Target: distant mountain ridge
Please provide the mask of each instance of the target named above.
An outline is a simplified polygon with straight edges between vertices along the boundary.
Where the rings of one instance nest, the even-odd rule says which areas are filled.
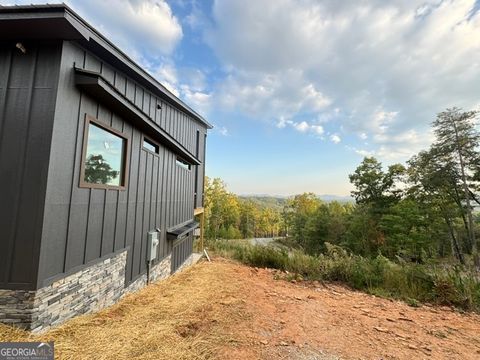
[[[289,198],[291,198],[295,195],[285,196],[287,195],[281,195],[259,194],[242,194],[238,197],[245,199],[264,199],[262,200],[271,199],[276,199],[282,202]],[[350,196],[347,196],[327,194],[321,194],[316,196],[323,201],[328,202],[337,201],[341,203],[348,203],[356,201]]]

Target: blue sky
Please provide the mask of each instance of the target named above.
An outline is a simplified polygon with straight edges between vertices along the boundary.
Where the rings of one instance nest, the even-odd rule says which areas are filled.
[[[68,4],[180,97],[215,125],[208,138],[207,176],[222,178],[233,192],[244,194],[272,194],[287,195],[309,191],[321,194],[347,195],[351,189],[347,178],[366,154],[376,156],[385,164],[404,161],[430,143],[433,137],[428,127],[437,113],[452,105],[477,110],[480,104],[480,17],[475,0],[373,0],[369,1],[357,0],[201,0],[69,0]],[[0,0],[4,5],[13,2]]]

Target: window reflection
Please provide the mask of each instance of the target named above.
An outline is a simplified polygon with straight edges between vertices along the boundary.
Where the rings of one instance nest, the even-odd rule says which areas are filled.
[[[84,178],[85,182],[93,184],[102,184],[115,186],[119,186],[123,185],[123,175],[124,152],[125,140],[122,138],[92,123],[89,123],[87,149],[85,159],[85,167]]]

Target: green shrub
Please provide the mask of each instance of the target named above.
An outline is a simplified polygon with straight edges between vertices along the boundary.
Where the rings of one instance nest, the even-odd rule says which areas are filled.
[[[370,258],[349,254],[344,248],[326,243],[326,253],[318,256],[310,256],[299,250],[290,251],[268,246],[253,246],[243,240],[216,240],[208,242],[208,247],[217,254],[221,256],[232,258],[250,266],[274,268],[299,275],[302,279],[338,282],[345,284],[355,289],[362,290],[378,296],[389,297],[403,300],[412,306],[424,302],[454,306],[467,310],[480,311],[480,274],[459,267],[447,268],[434,265],[424,265],[412,263],[395,263],[381,255],[374,258]]]

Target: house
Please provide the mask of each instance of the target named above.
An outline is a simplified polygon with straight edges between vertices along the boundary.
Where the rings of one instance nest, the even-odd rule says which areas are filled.
[[[65,5],[25,6],[0,7],[0,321],[38,331],[57,324],[77,315],[97,310],[114,303],[125,293],[145,286],[147,282],[164,278],[190,263],[192,258],[193,231],[198,225],[193,215],[202,213],[206,137],[211,124],[170,92],[107,39]]]

